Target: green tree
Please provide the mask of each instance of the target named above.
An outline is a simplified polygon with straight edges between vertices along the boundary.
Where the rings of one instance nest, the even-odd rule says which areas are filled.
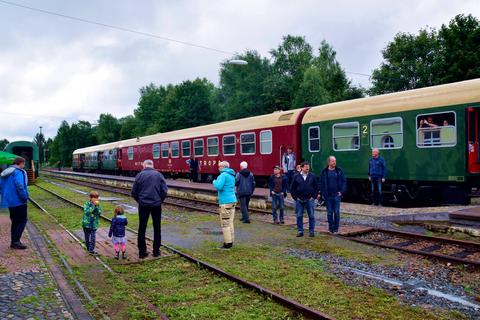
[[[137,125],[136,132],[138,135],[142,135],[146,134],[149,128],[156,127],[155,120],[155,114],[158,110],[162,102],[165,98],[167,93],[167,89],[162,86],[156,86],[152,83],[144,87],[139,90],[140,96],[138,107],[134,110],[134,114],[137,121]]]
[[[450,21],[449,25],[442,25],[439,32],[439,38],[441,49],[442,62],[444,66],[441,70],[437,83],[447,83],[477,78],[480,78],[480,21],[471,15],[458,15]]]
[[[96,127],[96,139],[100,144],[118,141],[120,137],[121,124],[119,122],[115,117],[110,114],[100,114],[97,126]]]
[[[239,59],[247,61],[248,65],[234,65],[226,62],[221,65],[220,74],[220,87],[218,91],[217,101],[216,101],[218,108],[215,109],[215,118],[217,121],[234,119],[263,114],[266,112],[264,98],[265,82],[270,72],[270,66],[269,62],[266,58],[262,58],[256,51],[248,51],[244,54],[235,56],[234,59]]]
[[[374,70],[372,74],[372,87],[369,92],[373,95],[407,90],[429,86],[436,84],[436,78],[442,67],[440,52],[440,43],[438,39],[437,32],[433,29],[429,30],[421,29],[417,35],[406,33],[398,33],[393,40],[382,52],[384,60],[379,68]]]
[[[2,139],[1,141],[0,139],[0,150],[3,150],[9,143],[10,142],[6,139]]]
[[[46,142],[43,133],[37,133],[34,138],[33,141],[38,147],[39,151],[39,160],[42,165],[45,161],[44,156],[44,150],[46,147]]]
[[[264,96],[266,105],[266,111],[271,112],[275,110],[286,110],[292,108],[294,96],[303,81],[305,72],[311,65],[313,57],[311,45],[307,43],[304,37],[289,35],[283,38],[283,43],[276,48],[270,51],[273,61],[270,75],[266,82],[266,87]]]
[[[120,132],[120,140],[128,139],[133,138],[137,136],[136,131],[137,133],[136,128],[138,127],[137,120],[134,116],[130,115],[119,119],[119,123],[121,127]]]
[[[158,132],[164,132],[208,124],[213,122],[212,105],[214,90],[214,85],[205,79],[198,78],[193,81],[188,80],[170,89],[168,94],[159,108],[157,116]]]

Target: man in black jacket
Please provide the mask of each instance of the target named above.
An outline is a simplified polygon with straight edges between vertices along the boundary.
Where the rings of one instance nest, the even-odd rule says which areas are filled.
[[[314,201],[318,194],[318,184],[315,175],[310,172],[310,164],[304,161],[301,165],[301,172],[294,176],[291,186],[291,194],[296,203],[295,208],[297,224],[297,237],[302,237],[304,232],[303,223],[303,217],[304,211],[306,208],[309,220],[309,236],[314,237],[315,220],[314,211]]]
[[[163,175],[154,169],[152,160],[145,160],[143,163],[143,169],[136,177],[131,192],[132,196],[137,202],[139,206],[139,223],[137,244],[139,252],[139,257],[142,259],[148,256],[145,240],[145,234],[150,213],[152,216],[154,232],[153,254],[154,258],[160,256],[161,234],[161,205],[166,197],[167,196],[168,188]]]
[[[244,223],[250,223],[249,215],[248,210],[250,199],[254,192],[256,183],[255,182],[254,176],[251,171],[247,170],[248,166],[247,162],[243,161],[240,164],[240,171],[236,175],[235,181],[235,185],[237,188],[237,193],[240,201],[241,213],[241,218],[240,220]]]
[[[327,166],[322,171],[320,177],[320,189],[322,197],[326,203],[327,211],[327,215],[329,226],[329,233],[337,233],[339,228],[340,214],[340,204],[342,195],[346,192],[346,179],[342,169],[336,166],[336,158],[333,156],[329,156]]]

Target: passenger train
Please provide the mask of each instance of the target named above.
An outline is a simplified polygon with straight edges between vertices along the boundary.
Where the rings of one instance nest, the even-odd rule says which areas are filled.
[[[73,170],[122,174],[134,174],[142,169],[142,162],[146,159],[153,159],[156,169],[169,176],[184,176],[189,170],[186,160],[193,154],[201,164],[200,173],[203,181],[210,181],[218,172],[217,165],[220,160],[228,160],[234,170],[238,170],[240,161],[247,161],[252,172],[260,179],[264,179],[272,173],[272,167],[281,163],[282,156],[288,146],[292,147],[298,160],[310,161],[313,173],[319,174],[330,154],[336,156],[338,165],[343,168],[348,179],[348,197],[367,199],[369,194],[368,171],[368,160],[374,147],[379,149],[387,164],[387,179],[384,188],[384,196],[399,202],[410,202],[414,200],[436,201],[448,203],[469,203],[472,192],[476,192],[480,178],[480,156],[479,147],[480,125],[480,78],[461,82],[316,106],[280,112],[147,136],[79,149],[73,152]]]

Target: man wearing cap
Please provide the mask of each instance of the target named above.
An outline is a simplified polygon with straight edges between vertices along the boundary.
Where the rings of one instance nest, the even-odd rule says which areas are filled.
[[[28,219],[27,218],[27,209],[28,193],[27,184],[28,182],[26,173],[24,169],[25,163],[25,159],[21,157],[14,158],[14,164],[4,170],[1,174],[0,185],[1,203],[0,207],[4,208],[8,206],[11,222],[11,243],[10,247],[13,249],[25,249],[27,248],[20,240]]]
[[[272,198],[272,208],[273,222],[276,224],[284,224],[284,199],[286,196],[287,191],[288,179],[285,175],[282,174],[281,167],[277,165],[273,167],[273,175],[270,176],[268,185],[269,185],[270,194]],[[280,212],[280,221],[278,220],[277,215],[277,207]]]

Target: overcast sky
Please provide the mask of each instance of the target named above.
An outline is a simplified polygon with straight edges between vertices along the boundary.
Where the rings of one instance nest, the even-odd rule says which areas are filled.
[[[31,140],[41,125],[47,137],[53,137],[63,118],[70,123],[79,120],[95,121],[101,113],[110,113],[119,118],[132,113],[139,99],[138,89],[151,82],[157,84],[178,83],[184,80],[204,77],[217,84],[220,63],[230,55],[74,21],[8,5],[0,1],[0,106],[1,113],[0,139],[17,140]],[[229,52],[242,52],[248,49],[255,49],[263,56],[269,56],[269,50],[279,45],[286,34],[305,36],[307,41],[316,49],[324,38],[337,50],[337,58],[346,71],[368,74],[382,62],[381,51],[397,32],[416,32],[425,26],[436,27],[449,22],[456,14],[463,13],[480,17],[480,0],[446,1],[302,1],[261,0],[227,1],[197,1],[71,0],[9,0],[15,3],[193,43]],[[348,73],[352,82],[368,88],[370,79]]]

